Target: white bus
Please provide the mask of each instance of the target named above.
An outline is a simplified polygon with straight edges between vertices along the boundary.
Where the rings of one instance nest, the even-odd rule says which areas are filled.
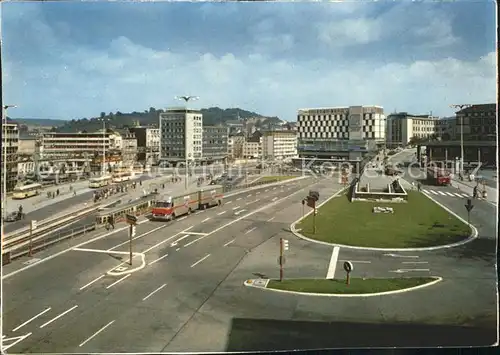
[[[127,181],[131,180],[132,174],[131,172],[121,172],[113,175],[113,179],[111,180],[115,183],[118,183]]]
[[[100,176],[102,177],[92,178],[90,179],[89,183],[89,187],[92,188],[98,188],[108,186],[112,181],[112,176]]]
[[[34,184],[30,184],[22,186],[15,187],[13,193],[13,199],[23,199],[38,195],[40,192],[43,186],[41,184],[35,183]]]

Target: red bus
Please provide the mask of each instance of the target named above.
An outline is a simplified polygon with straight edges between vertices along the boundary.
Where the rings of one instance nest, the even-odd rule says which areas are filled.
[[[449,171],[445,169],[436,167],[427,167],[427,178],[428,182],[434,185],[437,185],[446,186],[451,184],[451,176]]]

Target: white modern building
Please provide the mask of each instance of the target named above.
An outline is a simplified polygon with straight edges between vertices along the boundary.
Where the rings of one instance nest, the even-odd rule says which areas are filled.
[[[440,135],[444,132],[441,128],[442,124],[447,123],[447,121],[441,122],[438,117],[427,115],[412,115],[405,112],[389,114],[387,120],[387,147],[406,146],[412,138],[423,139],[428,138],[434,135]]]
[[[264,132],[262,139],[262,154],[264,159],[282,159],[293,158],[297,157],[297,132],[289,130],[283,130],[281,131],[272,131]]]
[[[202,160],[203,154],[203,117],[201,111],[184,108],[169,108],[162,112],[159,116],[160,144],[160,159],[163,162],[176,163],[187,161],[192,162],[198,162]]]
[[[18,159],[19,139],[19,132],[18,125],[13,123],[6,123],[2,122],[2,137],[1,146],[2,150],[1,154],[2,172],[5,165],[6,169],[6,185],[7,191],[11,191],[17,183],[18,168],[17,163]],[[2,173],[1,178],[3,183],[4,174]]]
[[[375,150],[377,146],[385,144],[386,132],[386,119],[382,106],[350,106],[348,107],[313,108],[298,110],[297,122],[298,136],[298,155],[302,158],[315,158],[327,160],[345,159],[354,160],[359,159],[369,151]]]

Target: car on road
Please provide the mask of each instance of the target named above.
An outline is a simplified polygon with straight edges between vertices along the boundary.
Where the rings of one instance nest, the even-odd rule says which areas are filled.
[[[11,212],[6,215],[4,219],[5,222],[15,222],[22,219],[23,216],[24,215],[16,211],[15,212]]]

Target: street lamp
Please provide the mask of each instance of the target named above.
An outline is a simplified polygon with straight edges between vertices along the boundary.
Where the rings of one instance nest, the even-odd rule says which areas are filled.
[[[187,122],[187,103],[190,101],[194,101],[199,99],[199,97],[197,96],[176,96],[175,99],[179,100],[183,100],[186,102],[185,109],[184,125],[185,145],[185,153],[184,151],[185,159],[185,190],[189,189],[188,188],[188,152],[187,153],[188,143]],[[189,154],[189,158],[191,158],[191,154]]]
[[[460,118],[460,147],[461,151],[460,160],[460,172],[463,177],[464,167],[464,150],[463,129],[463,116],[461,113]],[[453,104],[449,106],[455,109],[459,109],[459,111],[464,110],[462,109],[468,108],[472,106],[471,104]]]
[[[2,194],[2,244],[3,246],[4,230],[4,222],[7,215],[7,143],[6,145],[7,139],[7,110],[10,108],[16,108],[16,105],[3,105],[2,110],[2,134],[5,139],[3,143],[4,148],[3,157],[3,171]]]

